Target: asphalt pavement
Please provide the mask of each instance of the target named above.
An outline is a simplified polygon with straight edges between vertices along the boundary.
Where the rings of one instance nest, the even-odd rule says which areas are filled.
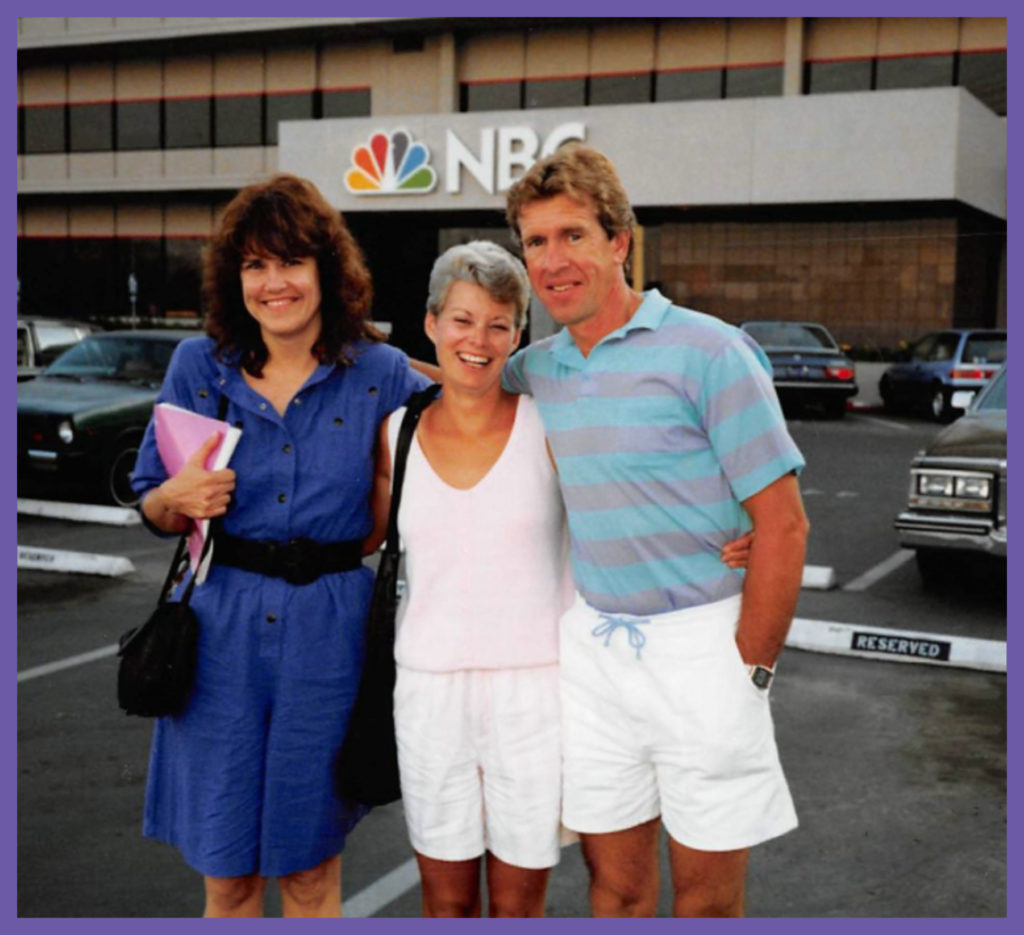
[[[823,918],[1000,917],[1007,907],[1007,685],[1004,673],[806,652],[790,648],[783,655],[772,696],[779,749],[801,820],[798,830],[753,850],[747,910],[751,916]],[[18,682],[18,915],[25,917],[189,917],[201,912],[202,883],[170,847],[141,838],[140,821],[151,724],[121,715],[114,701],[115,658],[109,655]],[[827,592],[803,591],[797,616],[1006,639],[1006,584],[965,580],[938,594],[926,592],[910,563],[903,563],[862,591],[846,588],[898,552],[890,521],[902,498],[909,457],[938,427],[916,420],[885,420],[868,413],[836,422],[793,422],[791,428],[809,463],[801,482],[813,528],[808,561],[834,567],[838,586]],[[144,617],[152,604],[172,547],[139,528],[119,529],[20,517],[18,544],[112,552],[132,558],[135,573],[110,579],[18,571],[18,673],[112,645],[122,630]],[[344,889],[350,913],[395,917],[418,917],[420,899],[399,803],[372,812],[351,835],[344,862]],[[554,918],[587,916],[586,875],[578,846],[571,846],[552,875],[547,910]],[[663,884],[659,914],[670,915],[670,895]],[[278,912],[277,895],[270,895],[268,914]]]

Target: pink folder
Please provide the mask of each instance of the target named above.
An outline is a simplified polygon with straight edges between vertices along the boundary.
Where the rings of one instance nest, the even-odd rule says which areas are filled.
[[[226,467],[241,435],[241,430],[221,420],[201,415],[169,403],[158,403],[154,409],[154,423],[157,448],[165,468],[170,476],[176,474],[199,447],[216,432],[222,434],[219,443],[207,457],[203,467],[209,470],[218,470]],[[199,568],[199,560],[209,527],[209,520],[194,522],[187,541],[191,567],[195,575],[197,585],[205,581],[212,555],[212,545],[203,564]]]

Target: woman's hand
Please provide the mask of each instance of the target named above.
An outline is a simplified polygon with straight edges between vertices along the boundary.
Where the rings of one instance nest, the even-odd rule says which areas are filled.
[[[204,463],[219,441],[222,433],[216,432],[202,444],[185,463],[179,472],[149,493],[143,502],[143,510],[148,519],[161,529],[176,532],[184,531],[190,520],[206,520],[226,513],[235,484],[236,473],[229,468],[213,471],[206,470]]]
[[[749,562],[750,549],[754,536],[754,532],[750,532],[725,544],[720,554],[720,559],[732,569],[746,568]]]

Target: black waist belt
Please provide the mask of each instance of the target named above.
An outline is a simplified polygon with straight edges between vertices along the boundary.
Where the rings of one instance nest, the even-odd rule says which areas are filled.
[[[221,531],[214,535],[212,563],[227,565],[269,576],[282,578],[290,584],[301,585],[313,582],[322,575],[353,570],[360,567],[362,562],[362,542],[357,540],[324,543],[304,538],[298,538],[286,541],[251,540],[227,534]]]

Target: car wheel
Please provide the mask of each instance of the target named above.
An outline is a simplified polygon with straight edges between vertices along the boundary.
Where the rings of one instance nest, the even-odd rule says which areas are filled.
[[[948,585],[950,581],[953,563],[951,555],[947,551],[938,549],[918,548],[915,555],[917,567],[921,578],[924,584],[930,587],[940,588]],[[955,576],[952,580],[956,580]]]
[[[106,468],[104,477],[105,487],[104,491],[106,500],[115,505],[126,507],[135,507],[138,503],[140,497],[131,489],[130,478],[138,453],[138,440],[122,443]]]
[[[933,386],[929,401],[929,409],[932,416],[936,421],[945,422],[950,420],[952,413],[949,393],[946,388],[940,385]]]

